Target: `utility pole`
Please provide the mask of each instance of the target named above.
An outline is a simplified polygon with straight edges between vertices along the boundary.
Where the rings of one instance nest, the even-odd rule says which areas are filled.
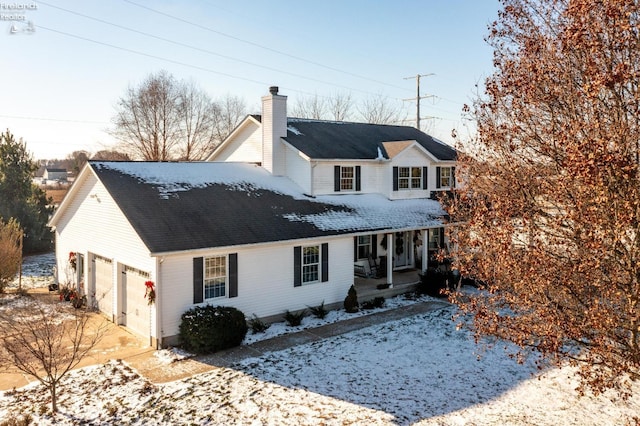
[[[406,101],[412,100],[410,101],[416,100],[416,127],[419,131],[421,128],[420,122],[421,118],[420,107],[420,103],[421,99],[433,97],[433,95],[429,95],[423,96],[420,95],[420,81],[421,77],[425,77],[435,75],[432,73],[427,74],[421,74],[423,75],[418,74],[415,76],[409,77],[405,77],[404,80],[411,79],[416,79],[416,83],[417,93],[415,98],[402,99]],[[423,118],[429,118],[428,116]]]

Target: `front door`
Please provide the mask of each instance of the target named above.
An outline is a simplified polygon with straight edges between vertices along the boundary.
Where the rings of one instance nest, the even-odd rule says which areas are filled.
[[[412,251],[410,246],[411,242],[410,233],[408,232],[396,232],[394,235],[394,269],[403,269],[411,266],[411,257]]]

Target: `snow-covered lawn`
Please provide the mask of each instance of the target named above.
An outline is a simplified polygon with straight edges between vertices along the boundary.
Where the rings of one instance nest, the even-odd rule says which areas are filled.
[[[164,384],[152,384],[123,362],[115,360],[107,364],[72,371],[64,381],[59,400],[60,413],[53,419],[49,412],[48,394],[43,387],[34,383],[21,389],[0,393],[0,420],[28,416],[35,425],[101,424],[172,425],[176,424],[337,425],[351,424],[368,425],[416,424],[421,425],[620,425],[640,423],[640,385],[635,385],[632,399],[623,402],[613,394],[577,397],[575,372],[570,368],[537,370],[532,358],[520,365],[505,353],[505,344],[499,342],[492,346],[476,346],[468,331],[457,328],[451,318],[456,312],[452,305],[435,311],[368,327],[357,331],[245,360],[231,368],[219,368],[181,380]],[[158,368],[180,368],[186,354],[175,351],[157,351]],[[271,326],[264,338],[291,330],[280,324]],[[327,321],[344,319],[345,313],[331,313]],[[309,327],[322,323],[308,317],[302,326]],[[389,303],[396,306],[409,302],[397,299]],[[247,341],[255,341],[258,337],[249,336]]]
[[[246,360],[231,368],[220,368],[182,380],[165,384],[151,384],[123,362],[117,361],[72,372],[65,381],[60,402],[61,412],[55,420],[48,415],[47,394],[41,386],[33,384],[21,389],[0,394],[0,418],[29,413],[36,424],[288,424],[335,424],[506,425],[615,425],[634,424],[634,416],[640,416],[640,387],[634,387],[635,396],[624,402],[613,395],[578,397],[574,390],[576,383],[572,368],[550,369],[539,375],[531,359],[520,365],[506,355],[502,344],[483,349],[476,346],[466,330],[457,330],[451,319],[455,307],[447,307],[440,310],[374,326],[339,336]],[[162,368],[172,368],[182,361],[168,351],[161,351]]]

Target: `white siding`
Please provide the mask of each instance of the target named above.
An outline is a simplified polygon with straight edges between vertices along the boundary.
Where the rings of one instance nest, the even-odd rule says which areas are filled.
[[[293,278],[294,246],[303,244],[275,244],[232,251],[238,254],[238,297],[214,299],[208,302],[213,305],[233,306],[239,309],[248,317],[254,314],[260,317],[283,314],[285,310],[296,310],[318,305],[323,301],[327,304],[343,301],[349,288],[353,283],[353,237],[312,241],[308,244],[321,244],[327,242],[329,246],[329,281],[294,287]],[[193,258],[224,254],[218,251],[212,251],[195,255],[179,255],[166,257],[161,266],[161,287],[158,297],[162,298],[160,303],[163,307],[162,334],[165,337],[177,335],[182,313],[193,307]]]
[[[399,154],[392,159],[387,178],[390,184],[389,187],[390,192],[388,197],[391,199],[424,198],[429,197],[430,189],[435,189],[435,168],[431,162],[430,158],[420,149],[416,146],[412,146]],[[393,167],[424,167],[428,167],[428,190],[416,189],[393,191],[392,185],[393,177]]]
[[[216,157],[209,160],[213,161],[219,161],[262,163],[262,134],[259,126],[252,122],[248,122],[244,128],[239,130],[232,141],[220,151],[216,153]]]
[[[373,162],[337,161],[335,162],[318,162],[313,171],[314,186],[313,191],[313,195],[318,195],[339,194],[334,191],[334,168],[336,165],[349,167],[361,166],[361,191],[341,191],[340,194],[355,193],[381,193],[386,195],[391,190],[391,172],[390,170],[385,180],[385,171],[390,169],[387,162]]]
[[[58,271],[60,285],[75,284],[75,280],[68,262],[69,252],[78,252],[84,254],[84,290],[91,300],[89,281],[95,278],[92,259],[94,254],[112,260],[112,271],[113,293],[108,295],[111,300],[111,309],[105,307],[105,314],[113,313],[117,316],[118,308],[117,303],[118,295],[119,271],[116,265],[120,262],[151,273],[153,280],[156,260],[150,256],[148,250],[104,187],[92,173],[86,173],[83,182],[76,182],[77,190],[63,214],[58,220],[55,231],[56,245],[56,266]],[[140,305],[148,308],[144,299],[139,301]],[[101,270],[103,277],[105,272]]]
[[[300,186],[304,193],[312,195],[311,178],[312,180],[312,170],[311,165],[307,159],[301,156],[299,151],[295,149],[285,145],[285,149],[287,170],[287,177]]]

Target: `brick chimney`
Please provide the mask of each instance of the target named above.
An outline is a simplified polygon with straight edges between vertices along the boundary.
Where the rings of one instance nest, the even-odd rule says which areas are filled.
[[[282,137],[286,137],[287,131],[287,118],[286,105],[287,97],[278,94],[279,87],[272,85],[269,89],[269,95],[262,97],[262,166],[276,176],[283,176],[286,171],[286,167],[284,147],[280,139]]]

